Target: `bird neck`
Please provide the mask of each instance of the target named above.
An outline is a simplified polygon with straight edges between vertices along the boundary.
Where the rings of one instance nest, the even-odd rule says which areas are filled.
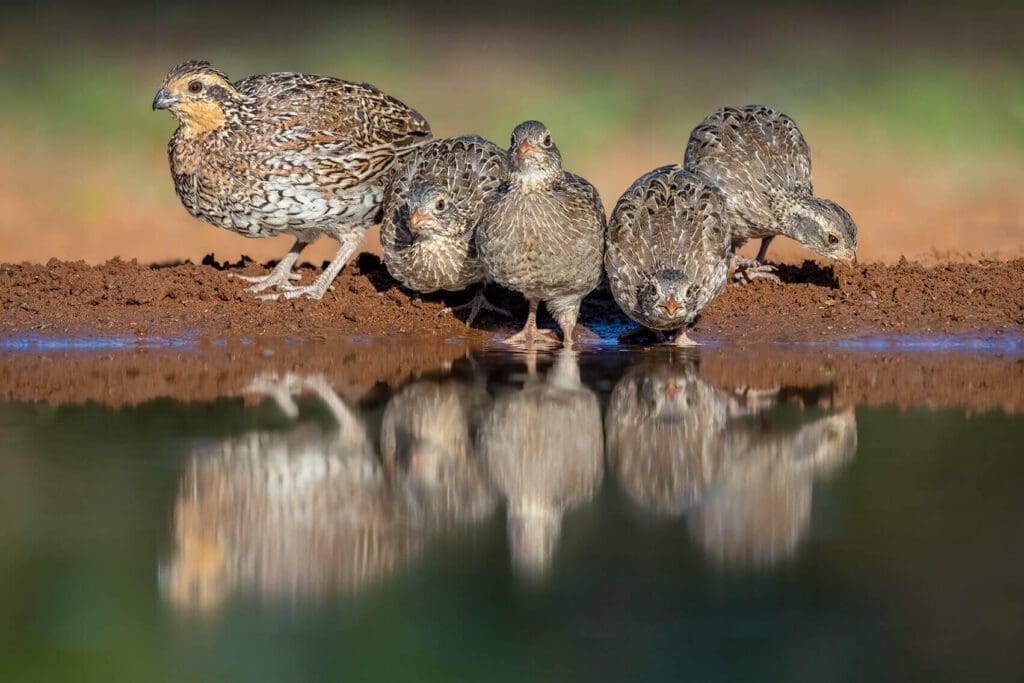
[[[512,170],[509,176],[510,185],[523,192],[531,192],[548,190],[554,187],[563,174],[559,168],[550,166],[527,166]]]
[[[788,197],[784,204],[782,213],[783,217],[779,228],[782,235],[799,240],[799,235],[806,232],[808,224],[818,224],[821,211],[813,195]]]

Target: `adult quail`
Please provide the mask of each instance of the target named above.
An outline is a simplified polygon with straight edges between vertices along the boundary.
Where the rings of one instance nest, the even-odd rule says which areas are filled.
[[[458,291],[484,280],[484,270],[477,257],[475,234],[485,201],[506,177],[506,152],[481,137],[468,135],[432,141],[406,157],[395,170],[394,178],[385,195],[381,228],[381,244],[385,264],[390,274],[408,288],[425,294],[439,290]],[[482,286],[471,303],[467,324],[472,324],[481,307],[501,311],[485,301]]]
[[[686,330],[710,301],[725,287],[728,274],[730,240],[722,198],[717,190],[675,164],[657,169],[639,178],[619,199],[609,220],[606,244],[605,269],[613,296],[622,310],[635,321],[649,328],[676,332],[671,343],[682,346],[695,344],[686,336]]]
[[[539,578],[550,568],[565,512],[590,500],[598,490],[603,474],[603,439],[600,407],[596,395],[580,381],[579,370],[573,350],[562,349],[547,377],[541,379],[532,373],[524,388],[497,397],[478,434],[478,451],[490,479],[507,501],[507,530],[511,556],[516,572],[530,578]]]
[[[596,189],[587,181],[562,169],[561,156],[549,130],[539,121],[525,121],[513,130],[509,152],[509,176],[488,201],[477,231],[477,246],[488,278],[523,295],[529,303],[529,315],[522,331],[506,339],[506,343],[530,345],[539,340],[536,319],[538,305],[543,300],[563,331],[563,344],[568,347],[573,344],[573,334],[582,298],[597,286],[601,277],[605,222],[604,210]],[[551,332],[541,332],[547,343],[558,342]]]
[[[371,85],[312,75],[285,73],[252,76],[234,83],[207,62],[190,61],[172,68],[153,100],[153,109],[168,109],[180,123],[168,145],[171,170],[177,194],[188,211],[197,218],[250,238],[287,234],[296,238],[292,247],[268,276],[246,279],[255,283],[249,291],[259,292],[276,286],[288,299],[303,295],[319,299],[361,243],[366,229],[377,220],[384,190],[395,161],[430,138],[430,127],[420,114]],[[339,241],[340,248],[324,272],[309,286],[292,286],[292,268],[303,249],[324,233]]]
[[[849,264],[856,264],[857,227],[847,211],[836,203],[813,195],[809,146],[792,119],[765,106],[751,105],[740,108],[724,107],[710,115],[692,131],[685,152],[685,168],[716,186],[723,194],[734,249],[749,239],[760,238],[761,244],[756,260],[736,258],[738,280],[747,281],[758,277],[779,280],[764,262],[768,247],[774,236],[782,235],[794,239],[822,256]]]

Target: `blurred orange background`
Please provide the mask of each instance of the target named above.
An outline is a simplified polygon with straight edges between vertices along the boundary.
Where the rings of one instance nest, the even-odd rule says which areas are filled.
[[[285,253],[291,238],[250,240],[196,221],[178,204],[169,175],[165,144],[175,125],[165,112],[150,112],[151,97],[171,65],[189,58],[208,58],[234,78],[274,70],[308,71],[373,83],[424,113],[438,137],[476,131],[503,145],[513,125],[526,118],[541,118],[555,134],[568,168],[594,181],[609,209],[634,179],[655,166],[681,160],[689,130],[720,104],[765,103],[792,115],[812,146],[816,192],[844,204],[859,224],[861,261],[1001,257],[1024,255],[1024,16],[1015,7],[975,10],[842,6],[825,11],[795,6],[781,12],[744,4],[729,12],[683,11],[655,3],[632,10],[599,4],[585,15],[527,4],[527,10],[484,13],[457,3],[443,13],[396,5],[383,8],[302,8],[302,24],[255,21],[260,5],[243,15],[188,6],[175,11],[144,7],[111,20],[114,10],[76,13],[72,6],[8,12],[0,26],[0,84],[6,95],[0,123],[6,153],[0,159],[0,261],[64,259],[99,262],[115,256],[157,262],[204,257],[270,259]],[[791,242],[775,241],[769,258],[796,261],[812,255]],[[324,239],[303,255],[314,263],[333,255],[334,243]]]

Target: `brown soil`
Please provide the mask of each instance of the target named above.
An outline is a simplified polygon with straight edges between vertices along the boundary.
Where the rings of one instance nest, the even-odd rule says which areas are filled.
[[[492,298],[512,309],[516,320],[484,315],[471,330],[458,317],[440,313],[446,305],[466,302],[472,292],[416,297],[393,282],[377,257],[365,253],[347,267],[323,301],[258,301],[243,290],[245,283],[231,278],[230,273],[266,273],[266,269],[247,260],[230,265],[207,261],[158,267],[116,260],[97,266],[52,260],[47,264],[0,265],[0,335],[37,334],[46,336],[78,334],[161,336],[195,334],[202,338],[276,338],[329,339],[344,335],[423,335],[483,342],[521,322],[526,310],[521,298],[506,292],[493,292]],[[746,343],[835,341],[885,335],[981,334],[990,335],[1024,333],[1024,259],[994,262],[954,263],[927,267],[902,260],[894,265],[870,264],[853,269],[824,267],[809,261],[799,267],[781,266],[782,285],[759,281],[745,287],[730,286],[705,312],[692,335],[699,340]],[[603,287],[585,301],[580,323],[610,334],[629,326]],[[307,282],[317,272],[307,265],[302,271]]]
[[[332,341],[287,344],[274,340],[249,344],[203,345],[198,349],[141,349],[108,352],[48,351],[32,353],[0,352],[0,400],[73,404],[96,402],[116,408],[164,398],[186,401],[211,401],[223,398],[241,398],[252,402],[264,397],[247,390],[259,375],[323,375],[336,389],[352,400],[373,400],[384,385],[394,390],[417,376],[444,371],[472,353],[468,345],[428,339],[415,342],[377,339],[370,343]],[[822,349],[812,353],[797,347],[769,346],[745,347],[728,346],[696,350],[699,372],[714,385],[733,393],[768,390],[808,403],[833,407],[895,405],[902,407],[963,408],[974,411],[999,409],[1011,413],[1024,412],[1024,351],[1007,356],[998,354],[874,352]],[[588,377],[593,367],[606,379],[609,355],[583,356],[580,361]],[[692,354],[663,348],[656,351],[664,363],[680,354]]]
[[[46,401],[53,404],[77,404],[92,401],[115,407],[133,405],[164,397],[185,401],[211,401],[225,397],[248,397],[247,388],[258,375],[294,373],[301,376],[324,375],[339,392],[351,398],[360,398],[382,384],[394,389],[421,374],[443,370],[468,353],[468,345],[428,337],[413,344],[376,338],[373,344],[338,340],[289,344],[277,340],[266,343],[243,344],[236,342],[223,345],[203,344],[196,350],[166,349],[139,349],[104,351],[51,351],[34,353],[0,352],[0,399],[24,401]]]

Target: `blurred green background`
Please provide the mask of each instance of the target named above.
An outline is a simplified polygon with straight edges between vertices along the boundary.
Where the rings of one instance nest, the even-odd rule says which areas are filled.
[[[1024,12],[1018,3],[980,3],[964,9],[953,3],[732,4],[658,2],[482,5],[466,3],[242,4],[177,3],[169,8],[146,0],[126,10],[108,4],[9,4],[0,22],[0,133],[7,142],[0,166],[0,261],[62,257],[100,261],[115,255],[145,259],[197,258],[209,250],[223,257],[278,255],[285,247],[267,240],[249,241],[193,221],[178,204],[167,172],[165,144],[175,125],[165,112],[150,112],[151,97],[171,66],[188,58],[207,58],[234,78],[267,71],[307,71],[373,83],[424,113],[439,136],[477,131],[502,145],[516,122],[537,117],[552,127],[568,167],[594,180],[609,207],[635,177],[656,166],[680,160],[691,127],[721,104],[765,103],[793,115],[812,145],[817,191],[846,205],[861,226],[861,257],[872,259],[1020,254],[1024,242]],[[810,256],[790,244],[778,257]]]

